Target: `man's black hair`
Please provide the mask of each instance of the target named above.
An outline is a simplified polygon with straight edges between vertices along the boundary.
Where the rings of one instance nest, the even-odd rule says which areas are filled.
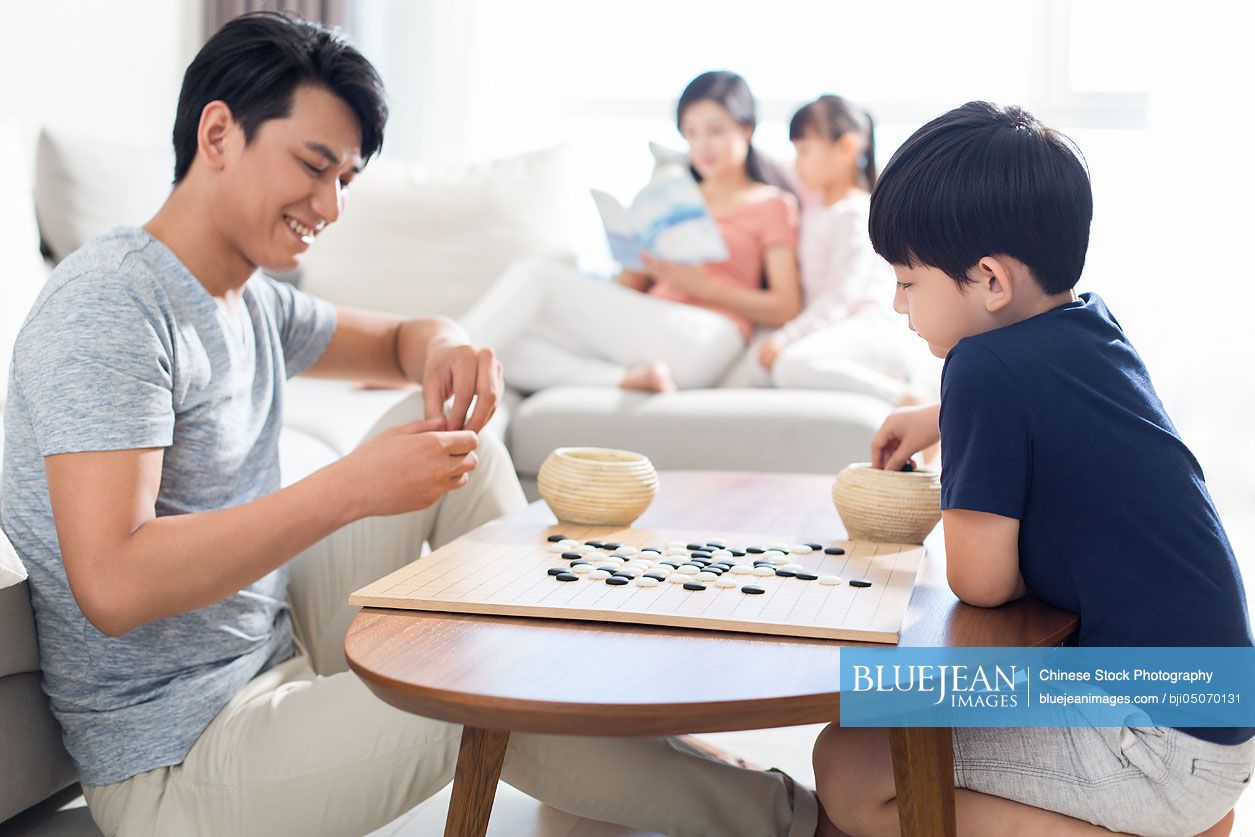
[[[1025,264],[1047,294],[1061,293],[1075,286],[1081,274],[1087,250],[1093,203],[1089,175],[1079,150],[1065,135],[1045,126],[1022,108],[971,101],[936,118],[915,132],[893,155],[872,191],[869,227],[873,249],[892,264],[937,267],[955,280],[962,289],[970,280],[967,275],[983,256],[1010,256]]]
[[[185,177],[198,151],[197,133],[202,111],[209,102],[223,100],[242,129],[248,143],[264,121],[290,116],[294,93],[300,85],[320,86],[343,100],[356,116],[361,132],[361,154],[364,163],[380,150],[388,112],[382,80],[373,65],[336,30],[278,12],[260,12],[239,16],[226,23],[201,49],[185,73],[178,103],[173,133],[176,184]]]

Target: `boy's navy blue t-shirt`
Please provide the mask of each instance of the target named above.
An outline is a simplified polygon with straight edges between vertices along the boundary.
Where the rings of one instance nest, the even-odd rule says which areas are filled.
[[[1089,292],[1076,301],[1018,323],[962,339],[946,357],[941,388],[942,508],[987,512],[1020,520],[1019,563],[1026,585],[1042,600],[1080,615],[1080,646],[1252,646],[1244,592],[1234,555],[1197,462],[1176,431],[1150,381],[1147,369],[1102,300]],[[1191,728],[1186,732],[1207,740],[1236,744],[1255,735],[1255,728]]]

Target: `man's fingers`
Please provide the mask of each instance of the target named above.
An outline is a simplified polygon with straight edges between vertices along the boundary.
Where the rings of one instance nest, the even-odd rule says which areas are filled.
[[[453,402],[448,418],[448,426],[450,430],[462,430],[470,407],[471,400],[475,392],[476,372],[474,367],[460,358],[454,365],[452,370],[453,382]]]
[[[476,398],[474,411],[465,428],[477,432],[481,431],[495,412],[503,387],[500,364],[490,350],[485,350],[481,353],[477,370]]]
[[[444,404],[446,399],[444,379],[447,375],[447,370],[443,370],[441,376],[433,375],[425,375],[422,384],[422,389],[424,404],[424,415],[429,420],[440,420],[443,429],[445,423]]]
[[[478,440],[476,433],[466,430],[458,431],[445,431],[438,434],[440,440],[446,453],[453,456],[461,456],[472,452],[477,448]]]

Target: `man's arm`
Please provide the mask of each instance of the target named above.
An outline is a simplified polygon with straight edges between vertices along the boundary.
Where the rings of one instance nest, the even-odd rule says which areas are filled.
[[[995,607],[1024,596],[1028,591],[1019,569],[1018,540],[1020,520],[990,513],[950,508],[942,512],[947,564],[947,580],[953,592],[965,603],[982,607]]]
[[[474,433],[432,432],[438,423],[427,421],[392,428],[364,443],[353,453],[289,487],[243,505],[204,513],[156,517],[154,508],[162,473],[163,449],[142,449],[50,455],[44,460],[55,523],[70,587],[83,613],[102,633],[118,637],[148,622],[201,608],[238,592],[341,526],[367,515],[400,513],[429,506],[444,492],[462,486],[476,463]]]
[[[500,365],[491,349],[474,348],[465,332],[451,319],[436,317],[406,320],[378,313],[348,308],[337,308],[336,328],[324,353],[306,372],[309,376],[352,380],[385,385],[419,383],[423,386],[426,418],[444,418],[443,405],[448,398],[454,397],[447,429],[480,431],[494,412],[503,388]],[[474,413],[467,419],[473,396],[477,399]]]

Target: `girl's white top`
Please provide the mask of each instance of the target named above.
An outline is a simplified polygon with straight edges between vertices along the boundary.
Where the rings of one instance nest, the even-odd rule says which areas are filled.
[[[869,307],[881,307],[891,311],[895,279],[891,268],[872,248],[868,232],[869,194],[860,190],[854,190],[831,206],[817,201],[807,202],[802,213],[798,252],[804,307],[801,313],[778,330],[778,338],[787,344]]]

